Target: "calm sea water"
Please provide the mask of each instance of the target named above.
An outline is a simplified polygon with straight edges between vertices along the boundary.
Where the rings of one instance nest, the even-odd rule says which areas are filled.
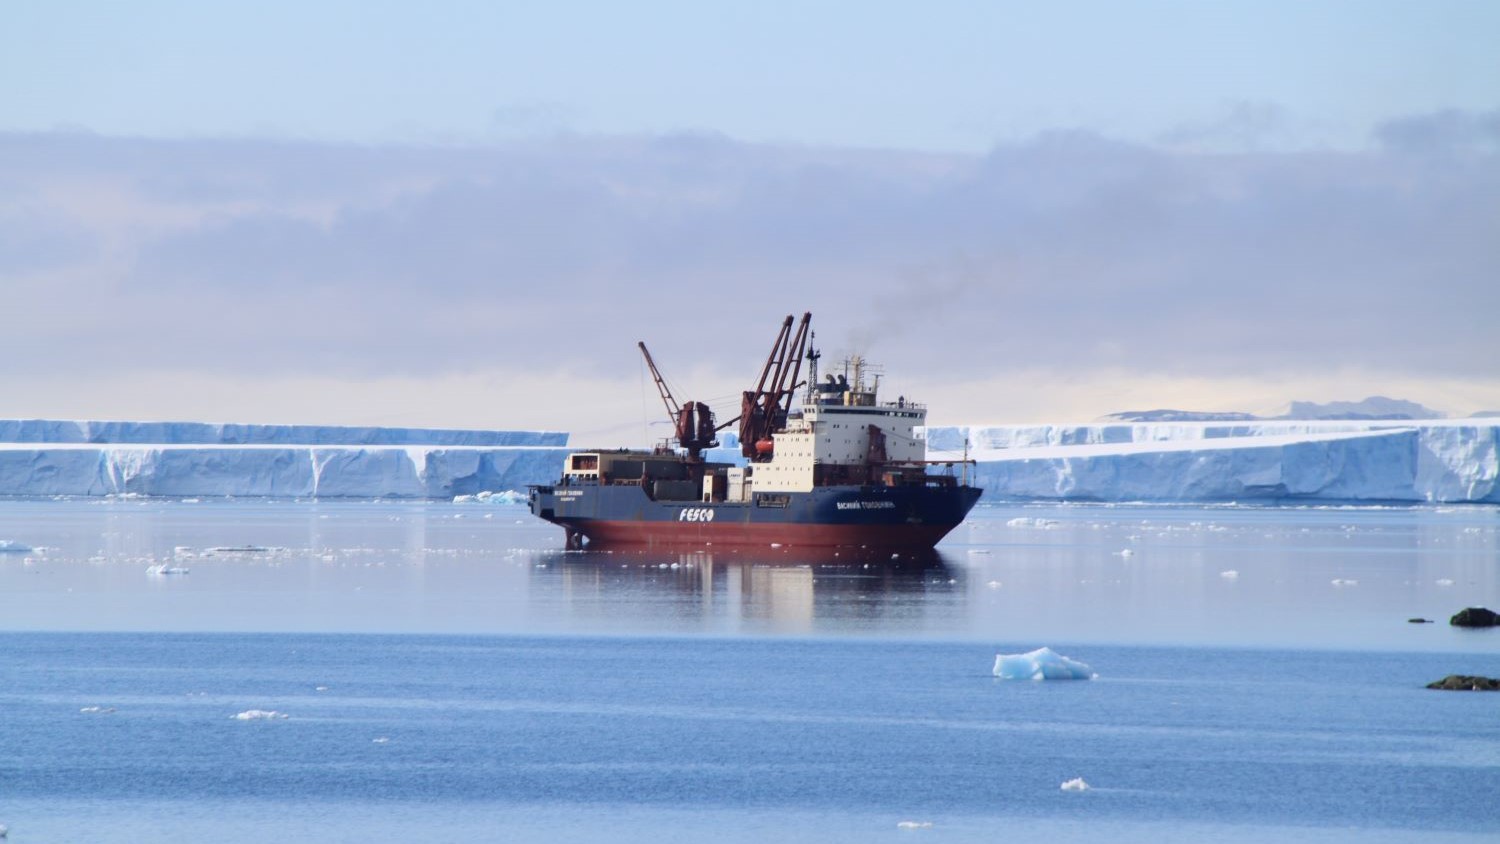
[[[1466,632],[1445,623],[1463,605],[1500,606],[1500,514],[1492,508],[981,507],[929,562],[829,560],[801,566],[777,550],[658,555],[560,553],[561,533],[512,506],[466,504],[27,500],[0,502],[0,537],[35,549],[0,555],[0,818],[14,841],[631,841],[1358,840],[1500,839],[1500,695],[1428,692],[1423,684],[1450,673],[1500,674],[1500,630]],[[1002,682],[989,675],[995,654],[1047,645],[1092,665],[1100,677],[1088,682]],[[1079,776],[1092,787],[1079,793],[1059,786]],[[253,710],[287,716],[236,719]]]

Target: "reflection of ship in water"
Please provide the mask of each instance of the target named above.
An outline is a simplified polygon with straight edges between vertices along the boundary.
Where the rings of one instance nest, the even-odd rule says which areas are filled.
[[[934,604],[960,603],[964,598],[963,572],[936,550],[899,558],[873,561],[843,560],[828,553],[815,557],[787,550],[660,552],[637,547],[627,550],[543,553],[532,575],[533,587],[557,588],[573,613],[598,613],[601,618],[638,611],[658,620],[668,617],[697,626],[700,621],[730,633],[741,628],[769,627],[780,632],[811,632],[816,628],[855,628],[878,620],[884,628],[894,619],[919,615]]]

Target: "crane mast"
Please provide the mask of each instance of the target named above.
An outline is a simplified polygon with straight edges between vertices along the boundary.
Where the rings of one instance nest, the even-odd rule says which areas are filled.
[[[718,446],[713,412],[705,403],[688,401],[678,406],[644,342],[640,341],[638,346],[652,375],[667,412],[669,421],[674,427],[674,438],[682,448],[686,449],[691,459],[700,461],[702,450]]]
[[[794,336],[792,332],[795,317],[787,315],[764,365],[755,390],[742,392],[740,435],[742,454],[753,461],[770,459],[773,446],[771,434],[784,427],[797,389],[801,384],[798,379],[809,339],[811,313],[804,313]]]

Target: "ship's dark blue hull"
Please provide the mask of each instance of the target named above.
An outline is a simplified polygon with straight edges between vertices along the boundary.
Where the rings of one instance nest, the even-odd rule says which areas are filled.
[[[724,545],[778,545],[807,547],[931,548],[963,520],[982,494],[980,489],[956,484],[893,486],[825,486],[808,492],[758,493],[746,502],[657,501],[650,498],[640,485],[580,485],[534,486],[529,497],[532,513],[565,528],[573,545],[579,537],[595,543],[676,546],[709,543]]]

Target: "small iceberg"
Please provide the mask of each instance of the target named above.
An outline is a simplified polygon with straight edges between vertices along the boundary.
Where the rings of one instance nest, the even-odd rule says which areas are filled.
[[[473,494],[463,494],[453,497],[453,503],[471,503],[513,505],[529,503],[527,493],[511,490],[501,491],[483,491]]]
[[[81,708],[80,711],[81,714],[106,714],[113,713],[117,710],[113,707],[105,707],[94,705]]]
[[[146,570],[147,574],[151,576],[185,575],[189,573],[189,569],[177,566],[173,566],[167,563],[163,563],[157,565],[149,566]]]
[[[997,678],[1008,680],[1089,680],[1097,676],[1088,665],[1058,654],[1046,647],[1022,654],[997,654],[993,671]]]
[[[290,718],[287,714],[272,710],[251,709],[239,713],[231,717],[235,720],[243,721],[264,720],[277,720]]]
[[[0,539],[0,553],[30,553],[35,550],[30,546],[11,540]]]
[[[1090,789],[1090,787],[1083,778],[1079,777],[1066,781],[1061,784],[1060,789],[1064,791],[1068,791],[1081,792]]]
[[[1041,518],[1017,517],[1007,521],[1006,525],[1010,527],[1031,527],[1043,529],[1050,529],[1058,526],[1059,522],[1053,519]]]
[[[934,825],[929,821],[915,821],[905,820],[897,823],[897,828],[902,829],[923,829],[930,828]]]
[[[164,577],[170,574],[187,574],[187,570],[179,565],[173,565],[168,562],[162,562],[162,564],[152,565],[145,566],[145,573],[149,574],[154,577]]]

